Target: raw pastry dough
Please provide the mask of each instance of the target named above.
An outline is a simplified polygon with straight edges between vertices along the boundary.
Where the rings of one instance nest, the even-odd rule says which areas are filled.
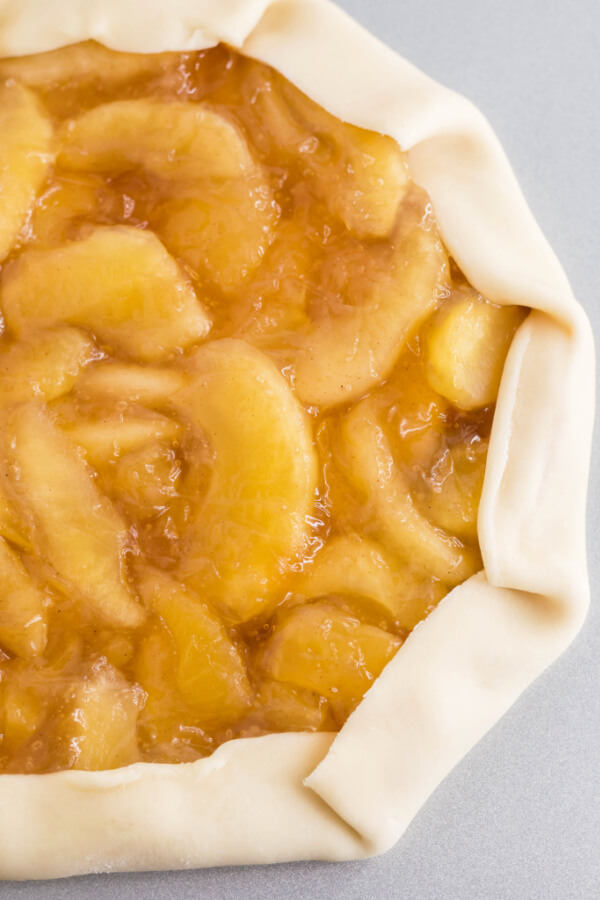
[[[588,603],[584,517],[592,422],[593,344],[587,319],[575,300],[561,268],[530,214],[498,141],[485,120],[469,102],[438,85],[374,39],[327,0],[174,0],[147,0],[143,7],[135,0],[0,0],[0,56],[23,55],[93,38],[115,49],[141,52],[198,49],[223,41],[273,66],[333,114],[356,124],[392,135],[407,152],[413,177],[429,192],[444,241],[472,284],[493,302],[519,304],[537,309],[519,329],[506,363],[493,427],[478,525],[485,570],[454,590],[408,639],[336,738],[325,734],[283,734],[226,743],[208,759],[181,765],[140,764],[112,771],[0,776],[0,876],[7,878],[46,878],[110,870],[139,870],[307,859],[353,859],[379,853],[392,846],[436,785],[530,683],[568,645],[583,621]]]

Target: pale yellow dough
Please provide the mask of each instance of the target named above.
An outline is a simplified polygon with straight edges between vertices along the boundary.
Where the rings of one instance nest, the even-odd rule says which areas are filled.
[[[407,152],[412,175],[430,194],[444,242],[473,285],[493,302],[528,305],[536,310],[517,331],[504,371],[490,445],[478,527],[485,570],[454,590],[408,639],[335,739],[325,734],[286,734],[229,742],[208,759],[180,766],[141,764],[113,771],[0,776],[0,877],[45,878],[99,871],[189,867],[306,859],[352,859],[380,853],[394,844],[436,785],[538,675],[565,649],[582,623],[588,604],[584,516],[592,421],[593,345],[588,322],[573,296],[564,273],[529,212],[498,141],[480,113],[464,99],[439,86],[381,44],[326,0],[147,0],[141,17],[139,0],[0,0],[0,56],[34,53],[92,37],[120,51],[194,50],[222,41],[273,66],[333,114],[356,124],[392,135]]]

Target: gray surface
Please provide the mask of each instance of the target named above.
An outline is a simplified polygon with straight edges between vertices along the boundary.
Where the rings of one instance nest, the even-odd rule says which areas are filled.
[[[265,868],[227,869],[181,873],[99,876],[44,883],[0,886],[0,898],[182,898],[281,898],[365,900],[539,900],[596,900],[600,895],[600,620],[598,605],[600,558],[596,540],[599,524],[600,471],[597,451],[593,463],[589,520],[590,565],[594,604],[584,630],[569,651],[532,687],[506,717],[449,776],[420,813],[399,845],[384,857],[358,864],[298,864]],[[530,204],[566,269],[576,293],[589,312],[596,330],[600,325],[597,257],[600,238],[600,193],[598,172],[600,55],[600,6],[593,0],[346,0],[341,4],[371,30],[435,78],[469,96],[487,114],[507,150]]]

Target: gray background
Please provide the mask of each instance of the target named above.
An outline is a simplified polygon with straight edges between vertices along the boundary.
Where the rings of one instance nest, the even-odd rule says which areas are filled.
[[[569,651],[533,685],[505,718],[451,774],[424,807],[398,846],[383,858],[351,864],[300,864],[176,873],[97,876],[36,884],[6,884],[0,887],[1,898],[199,898],[287,898],[343,900],[513,900],[596,900],[600,895],[600,621],[598,602],[600,555],[597,548],[600,463],[597,451],[593,459],[588,524],[593,606],[584,629]],[[600,7],[595,0],[342,0],[341,5],[378,36],[438,80],[468,96],[484,111],[499,134],[535,214],[566,269],[578,297],[589,312],[596,331],[600,325],[597,257],[600,246]]]

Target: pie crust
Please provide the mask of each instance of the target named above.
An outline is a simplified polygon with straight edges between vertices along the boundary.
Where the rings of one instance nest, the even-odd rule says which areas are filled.
[[[588,604],[584,519],[593,411],[593,341],[588,321],[575,300],[565,276],[528,209],[498,141],[482,115],[469,102],[438,85],[380,43],[326,0],[171,0],[149,0],[141,7],[137,0],[0,1],[0,56],[25,55],[92,38],[114,49],[141,52],[200,49],[221,41],[272,66],[337,117],[393,136],[408,153],[412,176],[430,195],[444,242],[471,283],[493,302],[526,305],[534,310],[517,332],[506,363],[495,415],[477,526],[485,570],[453,590],[406,641],[337,736],[320,733],[279,734],[228,742],[207,759],[176,765],[141,763],[112,771],[0,776],[0,877],[18,879],[60,877],[91,872],[180,868],[309,859],[359,859],[390,849],[439,782],[542,671],[566,648],[583,622]]]

